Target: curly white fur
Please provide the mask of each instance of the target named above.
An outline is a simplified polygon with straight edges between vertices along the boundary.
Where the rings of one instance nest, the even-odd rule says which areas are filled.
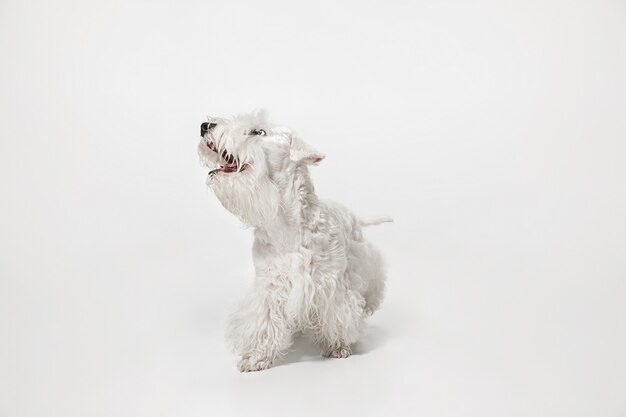
[[[202,164],[212,170],[206,181],[224,207],[239,217],[245,224],[254,227],[253,257],[256,273],[255,283],[233,315],[229,327],[228,336],[236,353],[240,354],[239,370],[254,371],[268,368],[288,351],[296,333],[308,334],[328,357],[348,357],[351,353],[350,345],[357,340],[365,317],[373,313],[383,300],[385,269],[381,254],[362,237],[361,227],[392,220],[387,218],[362,220],[337,203],[318,199],[308,173],[308,165],[316,164],[325,157],[305,143],[289,129],[269,124],[261,111],[229,118],[212,118],[202,126],[202,137],[198,149]]]

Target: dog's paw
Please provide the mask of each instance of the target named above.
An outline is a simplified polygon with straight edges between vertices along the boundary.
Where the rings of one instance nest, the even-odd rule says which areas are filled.
[[[250,372],[259,371],[270,368],[272,364],[271,360],[266,358],[250,357],[245,357],[240,360],[238,367],[241,372]]]
[[[331,358],[346,358],[350,356],[351,356],[352,352],[350,347],[348,346],[339,346],[341,347],[337,347],[326,350],[323,354],[323,356]]]

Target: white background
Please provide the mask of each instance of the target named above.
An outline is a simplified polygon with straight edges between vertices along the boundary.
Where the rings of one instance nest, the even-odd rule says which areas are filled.
[[[282,416],[626,416],[626,4],[622,1],[248,1],[74,1],[0,0],[0,417]],[[319,195],[341,201],[363,216],[391,214],[397,221],[365,232],[385,253],[391,266],[385,307],[373,316],[351,359],[323,360],[309,343],[300,341],[286,361],[263,373],[239,374],[223,340],[224,322],[230,308],[252,278],[251,237],[205,188],[195,149],[204,117],[251,110],[265,106],[275,121],[292,127],[328,157],[312,173]]]

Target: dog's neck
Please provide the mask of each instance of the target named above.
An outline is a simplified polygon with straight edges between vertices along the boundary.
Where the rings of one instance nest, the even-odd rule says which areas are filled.
[[[276,217],[256,227],[255,236],[260,239],[282,251],[294,250],[302,245],[305,231],[313,229],[313,224],[319,220],[319,200],[316,194],[306,165],[299,164],[274,179],[280,191],[281,203]]]

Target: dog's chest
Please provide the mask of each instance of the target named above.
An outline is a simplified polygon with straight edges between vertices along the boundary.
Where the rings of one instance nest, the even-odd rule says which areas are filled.
[[[298,251],[301,244],[301,237],[298,229],[287,224],[283,221],[279,219],[276,221],[267,223],[261,228],[257,228],[255,232],[255,237],[257,241],[265,246],[269,254],[279,255],[296,251]]]

